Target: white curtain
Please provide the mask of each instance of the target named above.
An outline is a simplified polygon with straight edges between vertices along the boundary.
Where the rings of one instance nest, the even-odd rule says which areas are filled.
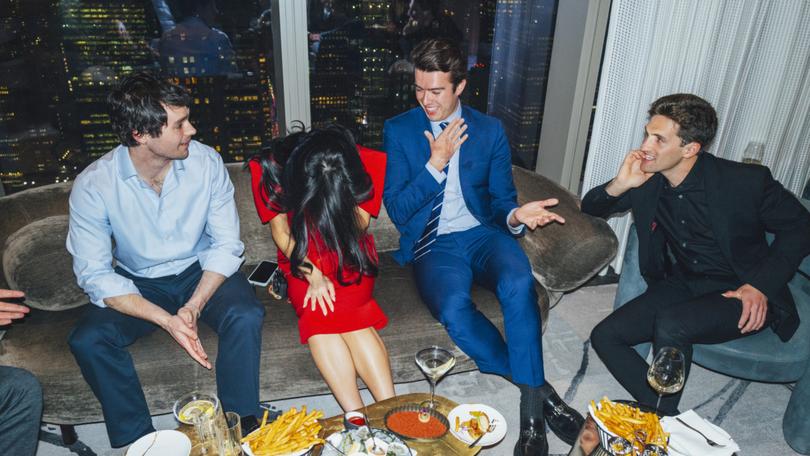
[[[719,116],[718,134],[708,150],[716,156],[739,161],[747,144],[754,140],[765,145],[763,164],[769,167],[776,179],[795,194],[800,194],[808,178],[810,167],[810,0],[613,0],[590,148],[582,193],[614,177],[626,153],[640,144],[649,104],[658,97],[671,93],[686,92],[697,94],[713,104]],[[619,273],[630,222],[629,215],[609,222],[621,241],[619,254],[613,265]]]

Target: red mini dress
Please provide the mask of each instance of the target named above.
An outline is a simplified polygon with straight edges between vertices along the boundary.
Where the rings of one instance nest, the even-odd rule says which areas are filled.
[[[311,336],[319,334],[338,334],[371,327],[379,330],[386,326],[388,319],[372,296],[375,278],[364,274],[359,282],[344,286],[337,279],[337,256],[335,252],[326,249],[318,233],[313,231],[310,235],[307,257],[334,283],[335,293],[334,312],[327,312],[326,317],[318,305],[313,311],[310,305],[304,309],[303,302],[309,285],[307,281],[292,275],[289,259],[278,248],[278,262],[288,284],[288,297],[298,316],[298,325],[301,344],[306,344]],[[372,181],[373,193],[370,199],[358,205],[373,217],[378,217],[382,202],[382,192],[385,174],[386,157],[384,153],[358,146],[359,155],[364,166]],[[260,220],[265,224],[279,213],[267,207],[267,193],[261,185],[261,164],[256,160],[251,160],[248,165],[251,173],[254,201]],[[370,255],[376,259],[377,255],[372,234],[367,234],[363,240]],[[357,272],[344,271],[345,281],[356,278]],[[288,223],[293,219],[288,216]]]

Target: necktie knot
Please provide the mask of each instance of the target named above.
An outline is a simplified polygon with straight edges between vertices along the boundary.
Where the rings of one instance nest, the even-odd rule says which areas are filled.
[[[446,129],[447,125],[448,127],[448,122],[444,121],[446,122],[440,122],[439,125],[441,129],[442,130]]]

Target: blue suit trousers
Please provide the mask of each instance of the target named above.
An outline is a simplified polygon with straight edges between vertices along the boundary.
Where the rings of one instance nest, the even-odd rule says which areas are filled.
[[[537,387],[544,383],[541,324],[534,281],[529,261],[515,239],[502,231],[481,225],[465,231],[440,235],[432,245],[430,252],[415,262],[413,268],[419,293],[433,315],[447,330],[451,338],[460,349],[474,360],[480,371],[510,377],[514,383]],[[482,314],[471,300],[470,290],[473,283],[480,284],[495,293],[500,303],[504,318],[505,339],[491,321]]]
[[[101,404],[111,446],[121,447],[154,430],[144,394],[130,354],[126,347],[159,328],[150,322],[124,314],[112,309],[91,305],[69,336],[69,344],[83,375]],[[224,410],[237,412],[241,415],[259,415],[259,371],[261,340],[261,328],[264,316],[264,308],[258,300],[252,287],[240,271],[225,280],[205,306],[199,319],[218,333],[218,355],[215,363],[217,392]],[[115,272],[132,279],[144,298],[174,315],[191,297],[203,274],[198,262],[177,275],[151,279],[136,277],[119,268]],[[190,373],[181,371],[171,372],[172,366],[166,365],[167,375],[184,376]]]

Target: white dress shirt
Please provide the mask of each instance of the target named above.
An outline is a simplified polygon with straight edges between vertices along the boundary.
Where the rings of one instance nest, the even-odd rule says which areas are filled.
[[[234,198],[234,189],[221,158],[215,150],[196,141],[190,141],[188,158],[173,161],[165,178],[160,196],[138,176],[126,146],[120,146],[95,161],[75,179],[69,200],[70,214],[67,249],[73,256],[73,268],[79,285],[89,296],[93,304],[105,308],[104,299],[129,294],[141,294],[131,280],[115,273],[113,263],[136,276],[150,278],[177,275],[199,260],[202,269],[230,277],[241,265],[244,246],[239,237],[239,221]]]

